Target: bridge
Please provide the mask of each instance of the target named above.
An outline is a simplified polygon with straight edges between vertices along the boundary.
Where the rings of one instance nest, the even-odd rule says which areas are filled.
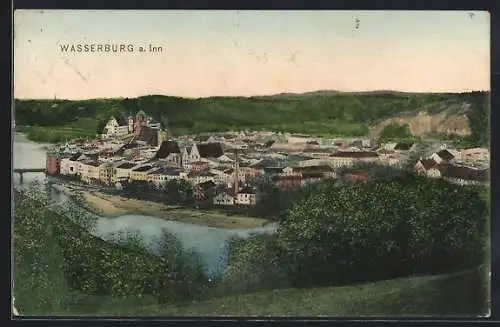
[[[44,168],[15,168],[14,171],[14,173],[18,173],[20,176],[20,183],[24,182],[23,181],[23,174],[26,173],[46,173],[46,169]]]

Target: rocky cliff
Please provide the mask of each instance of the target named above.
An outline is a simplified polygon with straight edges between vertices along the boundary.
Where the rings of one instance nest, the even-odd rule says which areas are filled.
[[[393,123],[404,124],[408,124],[412,134],[416,136],[424,136],[432,134],[454,134],[463,136],[471,134],[467,114],[471,107],[469,103],[441,103],[433,105],[411,112],[404,113],[384,120],[375,125],[371,129],[372,136],[378,136],[382,129],[386,126]]]

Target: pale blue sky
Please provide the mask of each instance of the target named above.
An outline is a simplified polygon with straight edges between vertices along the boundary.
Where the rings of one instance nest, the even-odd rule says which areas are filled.
[[[459,91],[489,88],[490,24],[487,12],[433,11],[395,11],[389,12],[329,11],[101,11],[23,10],[15,12],[14,31],[15,96],[26,98],[83,98],[145,95],[153,93],[193,97],[217,95],[248,95],[333,89],[344,91],[387,89],[406,91]],[[104,43],[131,43],[137,46],[151,43],[163,47],[163,53],[125,53],[117,54],[95,53],[61,53],[60,43]]]

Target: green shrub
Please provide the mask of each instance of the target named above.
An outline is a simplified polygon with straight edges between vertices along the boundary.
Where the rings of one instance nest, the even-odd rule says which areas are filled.
[[[41,187],[36,187],[15,195],[15,252],[17,277],[22,279],[23,288],[29,285],[28,278],[20,273],[29,274],[34,289],[42,287],[48,290],[45,294],[50,294],[51,284],[49,271],[56,269],[59,277],[58,282],[65,279],[64,288],[74,291],[81,291],[87,294],[108,295],[123,297],[130,295],[142,296],[147,294],[154,295],[160,303],[189,300],[198,296],[207,280],[197,254],[183,249],[179,241],[174,235],[164,232],[161,239],[157,240],[160,247],[160,254],[155,254],[147,249],[141,237],[133,233],[116,233],[109,242],[89,234],[95,224],[95,216],[87,214],[76,204],[68,203],[56,212],[49,205],[51,201]],[[42,299],[38,299],[42,306]]]
[[[393,180],[378,180],[372,183],[362,183],[344,182],[340,188],[331,183],[316,188],[301,200],[296,202],[282,216],[277,236],[291,277],[296,285],[341,284],[346,282],[385,279],[413,274],[441,273],[474,267],[484,262],[486,239],[487,209],[479,188],[459,186],[414,175],[403,175]]]
[[[272,235],[268,234],[262,234],[258,235],[253,235],[248,238],[241,238],[235,237],[231,239],[228,245],[228,268],[222,282],[223,291],[224,295],[235,293],[248,293],[285,287],[290,285],[287,278],[286,273],[282,268],[280,252],[276,238]]]

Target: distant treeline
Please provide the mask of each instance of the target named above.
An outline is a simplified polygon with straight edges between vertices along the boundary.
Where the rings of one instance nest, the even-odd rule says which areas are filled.
[[[18,125],[54,126],[67,124],[81,117],[93,117],[99,120],[105,119],[111,110],[126,116],[135,114],[138,110],[143,110],[157,120],[169,126],[174,134],[189,133],[218,132],[231,130],[252,129],[279,130],[289,132],[331,135],[354,136],[367,135],[370,126],[386,118],[402,113],[444,104],[471,103],[473,107],[469,118],[475,139],[485,141],[489,132],[484,133],[488,118],[489,92],[425,94],[386,92],[360,93],[323,93],[319,92],[302,95],[282,95],[259,97],[217,97],[194,99],[156,95],[145,96],[136,98],[83,100],[79,101],[59,100],[15,100],[15,118]]]

